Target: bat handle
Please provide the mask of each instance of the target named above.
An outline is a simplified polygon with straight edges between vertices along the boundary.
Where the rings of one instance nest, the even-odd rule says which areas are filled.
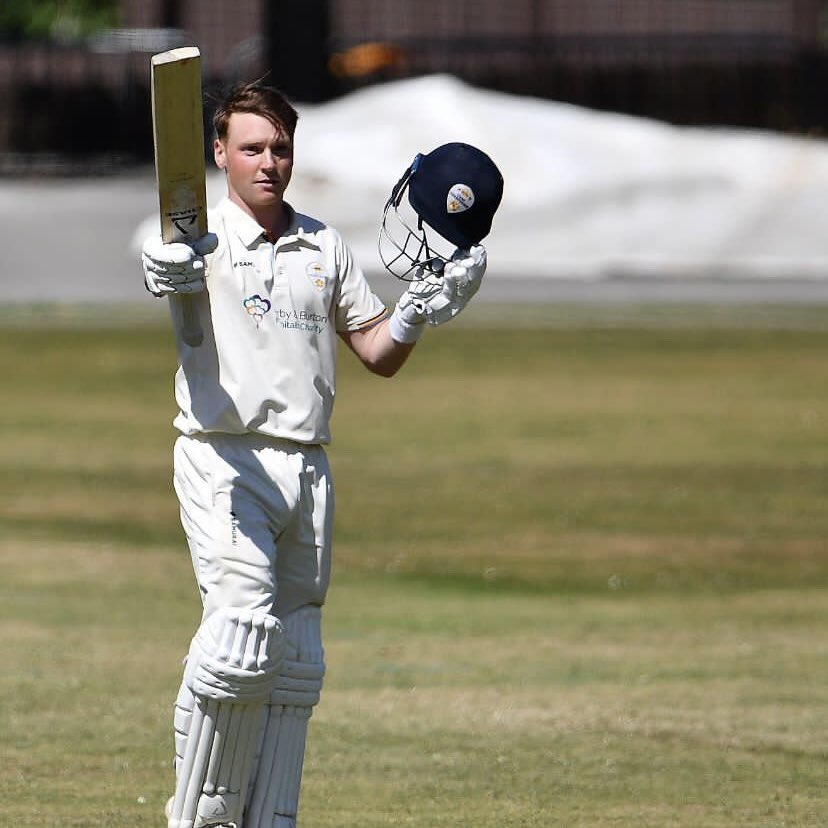
[[[201,345],[203,341],[203,331],[200,323],[197,304],[195,296],[188,294],[181,294],[177,298],[180,303],[182,322],[182,335],[185,342],[192,347],[197,347]]]

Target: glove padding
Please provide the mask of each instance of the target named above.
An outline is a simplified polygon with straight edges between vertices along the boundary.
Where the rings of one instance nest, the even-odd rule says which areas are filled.
[[[201,292],[205,287],[204,279],[206,275],[204,256],[214,251],[218,243],[217,235],[208,232],[191,245],[181,242],[165,244],[160,236],[151,236],[145,240],[142,250],[142,261],[145,285],[148,291],[157,297],[173,294],[189,294]]]
[[[442,275],[431,274],[425,278],[414,281],[399,299],[391,318],[391,334],[394,339],[401,342],[415,342],[422,333],[426,323],[437,326],[456,317],[478,291],[487,267],[487,255],[484,247],[477,245],[467,251],[458,249],[445,265]]]
[[[425,318],[429,325],[437,326],[457,316],[478,291],[486,270],[487,258],[485,249],[480,245],[472,247],[469,251],[456,250],[451,260],[447,262],[441,278],[434,277],[440,284],[440,290],[435,293],[430,284],[426,289],[427,298],[423,297],[425,305]]]

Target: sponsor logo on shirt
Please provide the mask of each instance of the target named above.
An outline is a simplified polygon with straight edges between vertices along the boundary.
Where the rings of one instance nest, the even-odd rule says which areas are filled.
[[[274,312],[278,319],[278,323],[281,328],[287,330],[292,330],[314,334],[322,334],[327,327],[328,319],[326,315],[304,310],[276,308]]]
[[[271,310],[272,305],[270,301],[262,297],[258,293],[248,297],[243,300],[243,305],[247,313],[255,319],[258,328],[265,314]]]

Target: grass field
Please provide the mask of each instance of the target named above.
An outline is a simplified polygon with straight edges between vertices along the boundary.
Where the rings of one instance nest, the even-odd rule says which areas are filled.
[[[399,378],[373,378],[343,353],[331,456],[338,484],[336,565],[325,625],[328,673],[321,703],[312,721],[301,816],[303,828],[627,826],[696,827],[824,826],[828,820],[828,382],[828,317],[822,309],[715,311],[648,309],[632,314],[561,308],[527,314],[488,309],[428,336]],[[166,325],[41,324],[36,314],[24,323],[1,325],[0,626],[0,826],[77,828],[158,826],[171,785],[171,704],[199,609],[170,484],[173,350]]]

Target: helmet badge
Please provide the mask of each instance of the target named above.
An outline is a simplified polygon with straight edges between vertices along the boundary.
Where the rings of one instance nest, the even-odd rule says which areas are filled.
[[[474,203],[475,199],[473,190],[467,185],[458,183],[452,186],[449,191],[447,197],[447,212],[451,214],[461,213],[471,208]]]

